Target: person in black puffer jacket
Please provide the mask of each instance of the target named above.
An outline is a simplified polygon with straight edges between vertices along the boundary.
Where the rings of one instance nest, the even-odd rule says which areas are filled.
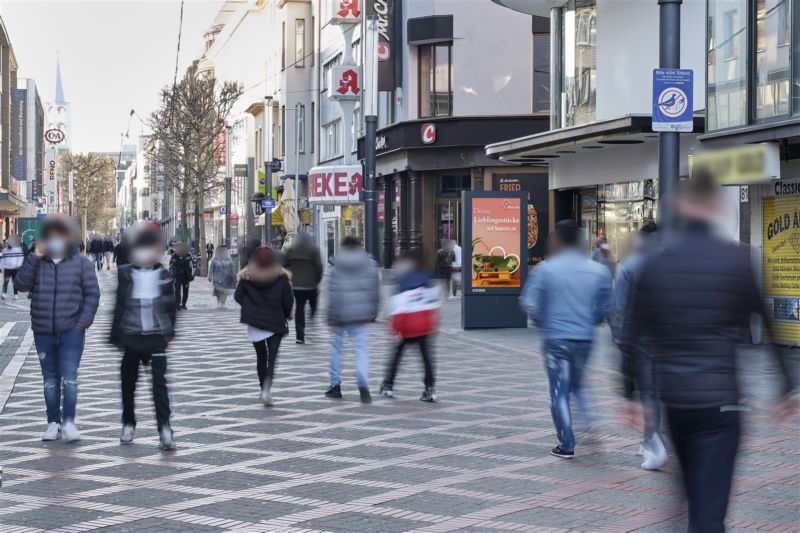
[[[271,248],[259,247],[253,251],[247,266],[239,273],[234,298],[241,307],[241,322],[247,325],[248,337],[255,347],[257,358],[257,370],[261,392],[261,400],[265,406],[272,406],[271,389],[273,382],[278,351],[282,337],[289,332],[287,320],[291,318],[292,308],[294,303],[291,284],[281,267],[278,255]]]
[[[300,344],[305,344],[305,304],[309,302],[311,313],[311,319],[315,317],[317,309],[318,293],[318,287],[322,279],[323,268],[319,249],[315,245],[310,235],[303,233],[296,236],[286,254],[284,260],[285,267],[292,273],[292,280],[294,295],[296,303],[295,318],[296,342]]]
[[[194,280],[194,260],[186,244],[182,243],[175,244],[175,253],[171,256],[169,264],[169,269],[173,277],[177,309],[186,309],[186,304],[188,300],[190,282]]]
[[[689,531],[708,533],[724,532],[724,524],[741,430],[736,357],[736,346],[747,342],[751,314],[766,316],[748,247],[725,241],[713,234],[712,223],[720,207],[719,193],[710,176],[699,173],[681,184],[675,203],[681,228],[667,246],[644,261],[635,281],[623,331],[623,349],[629,350],[638,361],[634,366],[638,388],[647,396],[660,400],[666,408],[666,418],[681,468],[689,503]],[[795,398],[788,394],[780,408],[783,413],[797,412]],[[791,374],[784,370],[787,393],[792,390]]]
[[[78,253],[78,227],[74,219],[61,215],[49,215],[42,223],[36,249],[28,255],[14,279],[14,285],[21,291],[31,293],[31,326],[44,380],[44,393],[47,409],[48,427],[41,440],[50,441],[60,438],[62,430],[66,441],[76,441],[81,438],[75,423],[78,381],[78,367],[83,353],[86,329],[91,326],[98,308],[100,293],[96,274],[90,260]]]

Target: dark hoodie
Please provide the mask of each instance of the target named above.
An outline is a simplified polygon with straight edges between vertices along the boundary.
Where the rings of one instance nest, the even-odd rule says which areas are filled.
[[[249,265],[238,274],[239,280],[234,295],[234,300],[241,305],[241,316],[240,321],[251,326],[280,335],[285,335],[289,332],[287,322],[291,314],[294,303],[291,284],[279,266],[266,269],[259,269]]]
[[[285,266],[292,274],[292,284],[295,289],[305,290],[314,289],[318,287],[321,281],[323,273],[323,268],[319,251],[310,239],[297,239],[289,249],[285,256]]]

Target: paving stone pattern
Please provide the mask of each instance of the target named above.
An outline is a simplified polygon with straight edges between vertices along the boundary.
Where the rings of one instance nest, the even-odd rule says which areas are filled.
[[[284,338],[278,363],[274,408],[259,405],[254,353],[235,309],[220,312],[210,306],[208,283],[195,281],[189,311],[181,312],[178,335],[168,355],[178,452],[159,452],[146,373],[139,384],[137,440],[132,446],[119,446],[118,437],[120,412],[118,370],[120,355],[107,344],[114,271],[99,273],[105,299],[96,323],[90,330],[80,373],[79,423],[84,439],[78,444],[40,442],[45,420],[41,378],[35,353],[30,353],[0,419],[0,463],[6,467],[0,498],[0,532],[159,531],[337,532],[686,531],[686,513],[672,460],[663,472],[640,471],[636,435],[618,427],[616,387],[608,345],[601,348],[588,375],[601,422],[595,437],[582,442],[573,461],[566,462],[547,455],[555,443],[535,333],[520,331],[464,334],[447,328],[437,341],[440,402],[434,405],[420,402],[421,380],[419,356],[409,350],[396,385],[398,399],[379,399],[367,406],[359,404],[350,349],[344,361],[343,401],[326,401],[328,336],[321,316],[311,323],[304,347]],[[729,519],[730,531],[797,531],[800,518],[800,449],[797,423],[777,424],[759,409],[749,414]],[[372,325],[374,394],[392,343],[384,323]],[[762,382],[771,380],[768,368],[757,376]]]

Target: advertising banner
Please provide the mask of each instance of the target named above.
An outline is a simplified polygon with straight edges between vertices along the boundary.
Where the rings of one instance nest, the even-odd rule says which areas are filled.
[[[400,59],[402,48],[399,43],[401,39],[396,39],[396,0],[366,0],[366,16],[378,16],[378,87],[379,91],[394,91],[397,86],[395,73],[396,64]]]
[[[774,340],[781,344],[800,346],[800,196],[763,197],[763,285],[767,311],[772,316]]]
[[[494,174],[492,184],[493,190],[503,192],[517,192],[521,191],[527,193],[527,249],[528,265],[534,265],[544,259],[545,244],[549,231],[549,220],[548,216],[549,206],[548,173],[524,173],[522,174]]]
[[[26,119],[26,101],[27,89],[13,89],[12,95],[11,145],[12,151],[11,161],[13,178],[20,181],[26,181],[26,171],[25,158],[27,142],[25,125]]]

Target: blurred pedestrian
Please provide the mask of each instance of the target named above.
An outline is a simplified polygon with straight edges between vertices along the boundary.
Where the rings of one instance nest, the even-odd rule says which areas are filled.
[[[370,403],[369,375],[368,325],[377,319],[380,296],[380,284],[377,264],[363,248],[360,241],[356,237],[348,236],[342,242],[341,248],[332,261],[328,277],[327,311],[328,323],[332,330],[330,358],[330,387],[324,395],[329,398],[341,398],[341,361],[345,334],[349,337],[355,346],[355,369],[360,398],[363,403]]]
[[[127,239],[127,237],[123,234],[114,248],[113,255],[113,260],[118,268],[125,265],[129,264],[130,262]]]
[[[257,248],[261,246],[261,241],[256,238],[249,240],[240,253],[239,257],[241,268],[244,268],[249,262],[250,257],[253,251]]]
[[[210,262],[214,256],[214,252],[215,248],[213,242],[210,241],[206,243],[206,249],[207,261]]]
[[[209,263],[208,276],[208,280],[213,284],[213,294],[220,309],[225,308],[227,298],[234,290],[236,286],[236,282],[237,270],[230,255],[229,250],[226,246],[221,246],[215,249],[214,256]]]
[[[454,257],[452,267],[451,290],[452,288],[451,297],[457,297],[458,291],[462,285],[462,249],[458,244],[456,240],[451,240]]]
[[[627,401],[634,401],[634,397],[638,389],[640,402],[644,415],[644,433],[640,442],[639,453],[643,458],[641,468],[648,470],[660,469],[667,462],[667,452],[660,435],[661,405],[652,395],[652,391],[648,388],[642,390],[637,386],[636,375],[650,373],[646,369],[636,373],[633,367],[634,361],[631,349],[622,342],[625,325],[625,318],[635,280],[638,276],[642,265],[647,258],[658,251],[658,227],[654,221],[647,221],[636,235],[632,253],[619,264],[609,317],[613,339],[620,349],[621,357],[621,371],[623,379],[623,393]],[[640,365],[646,361],[639,360]]]
[[[103,248],[104,262],[107,270],[109,270],[111,265],[114,248],[114,243],[110,237],[106,236],[103,240]]]
[[[239,274],[234,298],[241,307],[241,322],[247,325],[248,340],[253,343],[257,357],[257,372],[261,389],[260,398],[264,405],[268,407],[273,405],[271,390],[273,385],[278,352],[282,338],[289,332],[287,322],[291,317],[293,302],[291,284],[281,267],[278,255],[271,248],[259,247],[252,252],[249,263]]]
[[[98,235],[93,235],[90,240],[88,248],[89,253],[92,257],[92,260],[98,272],[101,270],[103,265],[103,255],[104,251],[102,239]]]
[[[539,328],[543,341],[543,356],[549,383],[551,415],[556,429],[558,444],[550,453],[555,456],[568,459],[574,457],[575,443],[570,405],[570,394],[575,396],[586,432],[591,430],[594,420],[587,394],[583,386],[583,371],[592,348],[595,327],[606,317],[611,300],[611,276],[607,269],[583,255],[579,228],[572,220],[557,222],[550,244],[551,255],[535,267],[526,283],[520,298],[521,306]]]
[[[2,293],[0,296],[5,301],[9,282],[18,272],[23,263],[25,257],[25,253],[20,239],[16,234],[11,234],[5,241],[2,251],[2,258],[0,258],[0,267],[3,271],[3,276]],[[13,287],[14,300],[18,300],[18,289],[15,283]]]
[[[189,252],[188,246],[184,243],[177,243],[174,247],[174,252],[170,258],[169,267],[175,287],[175,294],[177,309],[186,309],[186,304],[188,300],[190,283],[194,280],[194,263],[192,255]]]
[[[625,342],[636,358],[634,370],[645,368],[650,373],[639,376],[638,385],[663,402],[667,421],[681,469],[689,507],[689,531],[708,533],[723,532],[741,430],[736,346],[749,340],[749,326],[752,313],[767,318],[748,247],[716,237],[712,226],[721,209],[720,191],[710,175],[699,171],[690,179],[681,182],[673,203],[678,224],[676,233],[662,250],[645,260],[636,279],[628,313]],[[788,395],[794,389],[793,377],[782,364],[785,394],[779,412],[797,413],[796,396]]]
[[[450,292],[450,286],[453,269],[453,264],[456,258],[453,249],[452,241],[446,238],[442,243],[442,247],[436,252],[435,259],[435,270],[436,278],[440,280],[443,296],[448,296]]]
[[[592,260],[606,266],[609,270],[613,279],[615,274],[616,262],[611,252],[611,250],[606,237],[601,235],[596,238],[594,248],[592,252]]]
[[[48,441],[57,440],[62,434],[67,442],[80,441],[80,434],[75,422],[78,385],[78,367],[83,353],[86,329],[92,325],[98,307],[100,294],[96,274],[90,261],[78,252],[78,227],[73,219],[57,214],[46,216],[42,223],[36,249],[27,256],[13,282],[20,291],[32,292],[31,313],[31,326],[43,376],[48,426],[41,440]]]
[[[111,343],[123,350],[120,371],[122,403],[122,428],[120,439],[121,444],[133,443],[136,425],[135,406],[135,390],[139,375],[140,364],[150,365],[152,377],[152,395],[155,409],[160,449],[170,452],[176,448],[170,421],[171,412],[167,379],[167,348],[175,334],[176,306],[174,288],[170,274],[160,262],[163,245],[163,240],[159,225],[147,222],[139,222],[126,233],[129,239],[131,263],[118,267],[118,280],[115,306],[111,331]]]
[[[318,287],[322,279],[323,269],[320,252],[310,235],[301,232],[293,241],[284,258],[284,267],[291,272],[295,306],[295,320],[296,344],[305,344],[305,330],[306,322],[305,311],[306,303],[310,305],[311,319],[315,317],[317,308],[318,296]]]
[[[411,250],[395,264],[395,269],[398,273],[396,292],[391,298],[389,305],[390,325],[398,340],[394,353],[388,364],[385,377],[379,391],[385,397],[394,397],[394,383],[404,349],[407,345],[415,344],[419,347],[423,362],[424,372],[424,389],[420,401],[435,402],[438,398],[435,388],[435,369],[433,357],[433,335],[438,327],[441,302],[441,294],[431,274],[422,266],[422,254],[416,250]]]

